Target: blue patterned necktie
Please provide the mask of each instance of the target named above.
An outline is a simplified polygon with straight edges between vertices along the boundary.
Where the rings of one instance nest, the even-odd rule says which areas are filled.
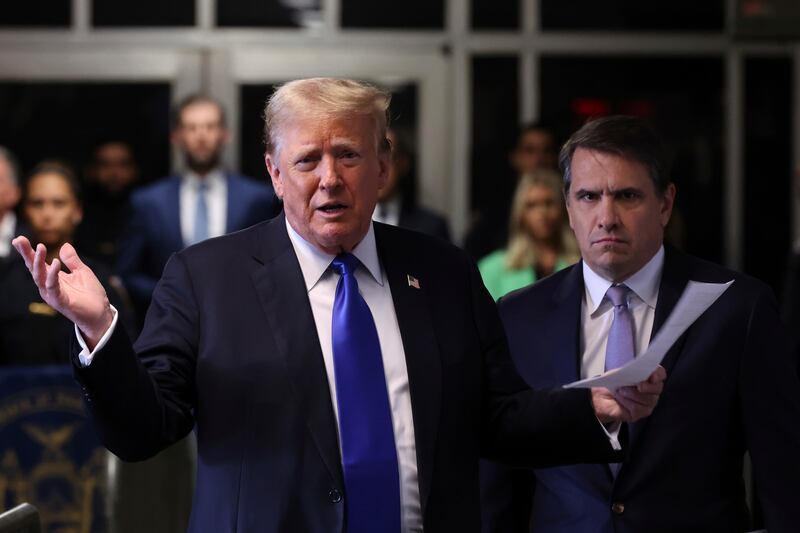
[[[192,244],[200,242],[209,238],[209,232],[208,209],[206,195],[210,185],[204,180],[198,183],[197,187],[197,191],[194,228]]]
[[[609,331],[606,348],[605,367],[606,371],[622,366],[633,360],[635,355],[635,348],[634,325],[632,314],[628,306],[628,296],[630,289],[624,285],[613,285],[607,290],[606,295],[613,305],[613,320]],[[621,463],[610,463],[609,466],[615,478],[621,467]]]
[[[360,262],[354,255],[341,254],[332,261],[331,266],[340,276],[336,290],[333,310],[332,339],[343,468],[344,472],[347,533],[396,533],[400,531],[400,481],[391,413],[377,329],[367,303],[359,293],[358,284],[354,274]]]

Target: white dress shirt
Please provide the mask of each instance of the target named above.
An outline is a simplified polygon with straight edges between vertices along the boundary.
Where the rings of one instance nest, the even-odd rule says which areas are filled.
[[[179,196],[181,235],[185,246],[194,242],[194,229],[197,201],[200,185],[203,180],[208,184],[208,188],[205,192],[208,211],[208,219],[209,237],[216,237],[226,234],[227,198],[227,180],[220,169],[215,169],[202,178],[197,174],[190,172],[181,177]]]
[[[613,304],[604,296],[613,283],[593,271],[584,261],[582,265],[585,289],[581,309],[581,336],[580,340],[581,360],[581,379],[597,376],[604,372],[607,339],[613,320]],[[642,353],[647,347],[650,341],[664,260],[664,250],[663,245],[644,267],[621,283],[629,287],[628,305],[633,317],[636,355]],[[621,449],[618,439],[621,423],[615,423],[608,427],[604,426],[613,448],[617,450]]]
[[[385,372],[399,467],[401,510],[401,531],[405,533],[417,533],[423,531],[416,456],[416,447],[409,384],[405,354],[389,285],[378,258],[373,227],[371,223],[368,233],[352,252],[364,266],[355,271],[360,293],[369,307],[375,321]],[[332,347],[332,310],[339,276],[329,267],[334,256],[321,252],[297,234],[287,221],[287,230],[301,268],[313,314],[327,374],[332,404],[338,427],[338,409]],[[90,365],[94,357],[106,344],[117,324],[118,314],[112,305],[114,320],[93,351],[89,350],[77,326],[75,331],[81,350],[78,356],[83,367]]]
[[[8,211],[0,220],[0,258],[8,256],[12,248],[11,241],[16,236],[14,235],[16,228],[16,214],[12,211]]]
[[[352,251],[364,267],[354,271],[360,293],[366,302],[373,316],[378,334],[387,386],[399,466],[401,509],[401,532],[422,532],[422,522],[413,418],[405,354],[389,285],[378,258],[373,227],[371,223],[368,233]],[[336,288],[340,276],[329,267],[335,256],[323,253],[302,238],[287,221],[287,230],[302,271],[309,297],[326,370],[334,413],[338,421],[338,407],[332,343],[332,312]]]
[[[580,349],[581,349],[581,379],[603,374],[605,363],[606,343],[613,319],[613,306],[604,294],[613,283],[593,271],[584,261],[583,272],[585,288],[582,309]],[[635,354],[641,354],[647,347],[650,341],[664,260],[664,250],[663,245],[645,266],[621,283],[629,288],[628,304],[633,318],[635,333]]]

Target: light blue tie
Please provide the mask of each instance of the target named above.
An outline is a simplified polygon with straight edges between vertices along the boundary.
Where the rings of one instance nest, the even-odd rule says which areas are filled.
[[[605,367],[606,371],[622,366],[633,360],[635,355],[634,328],[633,318],[628,306],[628,296],[630,289],[624,285],[613,285],[607,290],[606,295],[613,305],[613,321],[609,331],[606,350]]]
[[[210,185],[204,180],[198,183],[197,188],[197,192],[195,212],[194,231],[192,244],[200,242],[209,238],[209,232],[208,209],[206,195]]]
[[[385,375],[377,330],[369,307],[359,292],[355,271],[361,262],[352,254],[341,254],[332,261],[331,266],[340,275],[335,294],[332,323],[332,340],[343,469],[344,474],[347,533],[400,533],[400,482],[395,442]]]
[[[635,355],[635,343],[634,324],[632,314],[628,306],[628,296],[630,289],[624,285],[613,285],[607,290],[606,295],[613,305],[613,320],[608,336],[606,349],[605,366],[606,371],[622,366],[633,360]],[[614,478],[618,474],[622,463],[608,463]]]

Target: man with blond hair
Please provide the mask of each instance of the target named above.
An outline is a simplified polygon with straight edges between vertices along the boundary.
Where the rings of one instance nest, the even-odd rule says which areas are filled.
[[[648,416],[657,401],[665,375],[662,368],[647,381],[614,395],[606,391],[533,391],[524,386],[513,369],[498,316],[473,264],[459,249],[420,234],[372,222],[371,217],[390,162],[385,130],[390,95],[369,85],[347,80],[321,78],[289,82],[276,91],[265,111],[265,162],[286,214],[253,228],[187,248],[172,257],[156,290],[141,336],[134,346],[114,324],[116,313],[70,246],[60,252],[71,274],[59,274],[60,260],[45,264],[42,246],[34,251],[23,237],[15,241],[46,299],[76,322],[75,368],[103,441],[118,456],[132,460],[149,457],[196,427],[199,459],[191,531],[416,532],[479,530],[478,453],[531,465],[619,459],[602,424]]]

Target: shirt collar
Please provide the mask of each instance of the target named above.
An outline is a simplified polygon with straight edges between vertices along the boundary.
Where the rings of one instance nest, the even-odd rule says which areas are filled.
[[[286,218],[287,231],[299,262],[306,286],[307,291],[311,291],[328,269],[335,256],[321,251],[306,240],[296,232]],[[353,250],[352,253],[368,271],[379,285],[383,286],[383,278],[377,252],[373,225],[370,221],[368,232]]]
[[[656,305],[663,266],[665,254],[663,244],[654,256],[641,269],[625,280],[623,282],[628,288],[650,307],[654,309]],[[594,314],[600,306],[608,289],[613,283],[593,271],[584,260],[582,264],[588,307],[590,314]]]
[[[198,187],[202,180],[203,181],[208,184],[209,188],[216,186],[224,181],[224,175],[219,167],[208,172],[202,179],[197,173],[188,170],[183,176],[184,183],[194,188]]]
[[[12,238],[15,237],[14,233],[16,230],[16,215],[13,210],[9,210],[4,216],[0,217],[0,237],[4,237],[9,234]]]

